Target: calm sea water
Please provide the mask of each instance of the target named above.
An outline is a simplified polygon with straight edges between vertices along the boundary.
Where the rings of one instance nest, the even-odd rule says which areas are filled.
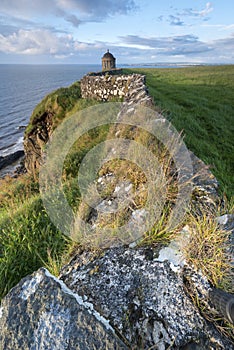
[[[91,71],[100,71],[101,65],[0,65],[0,157],[14,152],[23,148],[23,141],[24,127],[28,124],[30,116],[34,108],[46,94],[60,87],[68,86],[77,80],[79,80],[87,73]]]

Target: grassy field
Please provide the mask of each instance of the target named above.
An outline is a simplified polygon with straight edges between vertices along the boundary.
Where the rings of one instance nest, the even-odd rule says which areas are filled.
[[[180,69],[148,69],[134,70],[146,74],[150,94],[154,97],[155,102],[178,130],[184,130],[185,140],[189,148],[209,165],[221,184],[221,190],[231,198],[233,194],[233,155],[234,87],[234,66],[223,66],[221,67],[200,67]],[[15,179],[0,180],[0,298],[6,294],[21,278],[42,266],[46,266],[54,275],[58,272],[61,262],[66,260],[74,246],[71,241],[55,228],[44,208],[40,196],[38,183],[27,174]],[[69,203],[75,210],[80,204],[80,195],[76,179],[77,169],[84,156],[92,147],[106,139],[109,131],[108,127],[104,126],[98,131],[91,131],[80,139],[75,148],[66,159],[64,173],[64,177],[67,181],[64,188]],[[60,89],[43,100],[35,109],[31,121],[35,121],[46,108],[53,108],[57,124],[66,116],[66,111],[73,113],[97,102],[76,98],[79,93],[79,84],[74,84],[71,88],[74,96],[69,94],[67,89]],[[135,180],[142,175],[133,169]],[[33,124],[27,128],[27,133],[32,132]],[[144,135],[134,135],[144,141]],[[110,169],[113,164],[109,164]]]
[[[222,193],[226,194],[230,200],[234,193],[234,65],[228,66],[205,66],[170,69],[156,69],[152,68],[142,69],[134,69],[134,72],[139,72],[146,75],[146,82],[150,93],[153,97],[156,105],[159,106],[163,113],[180,132],[183,129],[187,146],[191,150],[207,164],[219,181]],[[124,70],[127,72],[133,71],[131,70]]]

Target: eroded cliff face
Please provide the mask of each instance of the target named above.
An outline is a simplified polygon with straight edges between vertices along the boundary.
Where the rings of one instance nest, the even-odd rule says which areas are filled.
[[[50,136],[53,129],[53,118],[56,113],[47,111],[42,114],[40,118],[39,118],[32,123],[33,129],[25,136],[24,140],[25,160],[25,166],[28,172],[35,176],[39,168],[41,160],[42,155],[42,151],[45,145],[48,141]]]
[[[53,92],[44,98],[36,107],[33,112],[28,126],[25,132],[24,140],[25,162],[26,171],[35,177],[37,173],[41,163],[42,152],[52,133],[55,128],[65,117],[67,112],[69,112],[75,105],[81,96],[80,91],[80,84],[77,82],[66,88],[61,88]]]

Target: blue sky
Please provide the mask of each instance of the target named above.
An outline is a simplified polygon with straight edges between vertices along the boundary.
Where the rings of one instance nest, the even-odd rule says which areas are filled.
[[[0,63],[95,63],[100,63],[100,58],[108,48],[117,59],[117,64],[133,63],[178,62],[211,63],[234,63],[234,7],[233,0],[217,0],[211,1],[193,0],[81,0],[1,0],[0,7]]]

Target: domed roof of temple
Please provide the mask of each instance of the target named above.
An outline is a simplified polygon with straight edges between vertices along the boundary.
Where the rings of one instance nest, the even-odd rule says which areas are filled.
[[[104,54],[102,58],[110,59],[114,59],[114,56],[109,52],[109,48],[105,54]]]

